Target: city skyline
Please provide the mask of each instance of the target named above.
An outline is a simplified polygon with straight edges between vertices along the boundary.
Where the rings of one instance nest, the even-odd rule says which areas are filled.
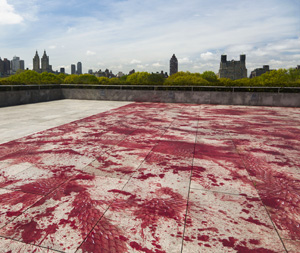
[[[281,1],[277,0],[249,1],[209,1],[189,0],[185,2],[167,0],[163,5],[158,1],[150,1],[139,2],[134,0],[120,1],[87,1],[83,3],[75,0],[66,3],[56,0],[49,2],[32,0],[28,2],[0,0],[0,31],[3,35],[0,39],[1,56],[12,59],[16,55],[25,60],[26,68],[32,69],[32,57],[35,50],[46,50],[51,57],[51,63],[54,69],[65,68],[67,73],[71,73],[71,64],[81,61],[84,74],[90,69],[112,69],[115,74],[119,71],[128,72],[133,69],[140,71],[156,72],[161,70],[168,71],[170,55],[176,53],[181,71],[202,72],[206,70],[218,72],[220,55],[226,54],[229,60],[236,59],[242,53],[247,55],[247,68],[251,70],[264,65],[269,65],[273,69],[294,67],[300,64],[300,18],[297,14],[300,10],[300,2],[295,0]]]

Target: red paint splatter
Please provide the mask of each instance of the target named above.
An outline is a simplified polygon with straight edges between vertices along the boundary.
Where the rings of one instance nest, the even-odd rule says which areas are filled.
[[[238,251],[236,252],[255,253],[275,253],[278,251],[269,250],[271,249],[259,248],[251,249],[247,247],[239,245],[238,245],[233,248],[236,250]]]
[[[251,244],[258,245],[260,244],[260,241],[255,239],[250,239],[249,241]]]
[[[198,235],[197,238],[198,240],[208,242],[209,240],[209,236],[207,235]]]
[[[238,240],[232,237],[227,238],[229,239],[224,239],[220,240],[222,243],[224,247],[228,247],[233,248],[235,244],[235,242],[239,241]]]
[[[300,212],[300,195],[298,194],[300,189],[300,180],[291,177],[286,174],[273,170],[272,167],[262,160],[251,156],[244,157],[247,169],[252,176],[255,177],[256,187],[264,205],[270,208],[270,212],[271,218],[278,228],[287,234],[285,237],[289,236],[290,239],[296,240],[300,239],[300,222],[295,218]]]
[[[113,190],[109,190],[108,192],[112,192],[117,193],[128,196],[129,195],[133,195],[131,193],[124,191],[116,189],[111,189]]]
[[[141,173],[137,178],[137,179],[144,180],[145,180],[151,177],[156,177],[158,176],[151,173],[144,174],[142,171]]]

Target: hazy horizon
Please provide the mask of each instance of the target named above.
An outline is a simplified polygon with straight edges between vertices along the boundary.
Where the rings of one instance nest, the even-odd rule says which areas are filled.
[[[45,49],[54,71],[64,67],[69,74],[71,65],[82,61],[83,73],[93,68],[93,71],[109,69],[116,73],[120,71],[127,73],[131,70],[153,72],[160,71],[169,72],[169,61],[172,55],[176,55],[179,61],[179,71],[202,72],[208,70],[218,72],[221,54],[227,54],[227,60],[239,60],[239,54],[247,54],[246,65],[248,72],[267,64],[272,69],[295,67],[300,64],[300,0],[278,0],[242,1],[232,0],[228,1],[214,0],[208,2],[203,0],[172,1],[167,0],[162,3],[156,0],[150,1],[125,0],[99,1],[89,0],[82,2],[77,0],[61,1],[30,0],[26,1],[16,0],[0,0],[0,57],[10,59],[14,56],[18,56],[25,61],[25,68],[32,69],[32,60],[37,49],[41,58]]]

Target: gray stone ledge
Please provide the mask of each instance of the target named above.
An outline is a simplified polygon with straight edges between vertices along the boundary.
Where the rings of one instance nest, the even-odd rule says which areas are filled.
[[[72,86],[58,85],[38,87],[39,86],[24,87],[24,90],[17,87],[0,89],[0,107],[24,104],[51,101],[51,100],[68,99],[95,100],[122,101],[154,102],[175,103],[213,104],[230,105],[265,106],[294,107],[300,107],[300,93],[291,93],[271,92],[261,92],[257,91],[251,92],[246,91],[240,92],[239,88],[235,87],[236,92],[228,91],[197,91],[197,86],[193,91],[187,87],[182,87],[182,90],[172,90],[179,87],[171,87],[167,90],[160,90],[159,87],[152,86],[137,87],[137,89],[133,86],[127,86],[128,88],[117,86],[100,86],[101,88],[89,86],[85,88],[83,85],[78,88],[73,88]],[[275,87],[274,89],[279,89]]]

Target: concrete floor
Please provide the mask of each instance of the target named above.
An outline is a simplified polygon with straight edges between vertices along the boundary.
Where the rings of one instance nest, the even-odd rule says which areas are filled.
[[[0,214],[0,252],[157,252],[300,252],[300,112],[298,108],[283,108],[173,104],[62,100],[52,102],[4,108],[0,108]]]
[[[99,113],[125,105],[129,104],[132,102],[109,101],[81,100],[73,100],[65,99],[56,101],[7,107],[0,108],[0,143],[2,143],[34,133],[64,124],[95,114]]]

